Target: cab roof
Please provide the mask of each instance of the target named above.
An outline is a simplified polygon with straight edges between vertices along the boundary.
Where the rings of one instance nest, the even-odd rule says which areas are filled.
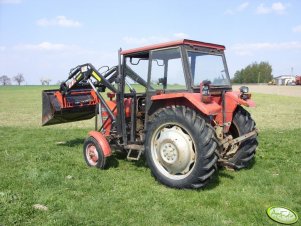
[[[198,47],[202,47],[220,50],[225,50],[225,46],[221,45],[203,42],[185,39],[181,39],[183,40],[179,40],[173,41],[157,44],[145,46],[143,47],[126,50],[121,51],[121,54],[124,55],[132,54],[140,52],[145,52],[158,49],[172,47],[182,45],[188,45]]]

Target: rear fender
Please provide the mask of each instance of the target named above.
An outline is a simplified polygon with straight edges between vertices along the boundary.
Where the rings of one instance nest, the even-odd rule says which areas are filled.
[[[152,96],[151,99],[153,102],[151,108],[150,106],[149,114],[151,114],[157,110],[159,108],[164,106],[177,105],[183,105],[189,107],[198,111],[207,116],[216,115],[220,112],[221,112],[221,106],[215,102],[207,103],[205,103],[201,102],[201,94],[199,93],[172,93],[170,94],[163,94]]]
[[[240,92],[232,91],[234,92],[226,92],[225,95],[225,124],[223,125],[223,115],[222,111],[215,117],[215,121],[221,126],[224,126],[224,132],[228,132],[229,129],[231,125],[233,119],[233,115],[238,105],[242,105],[248,107],[255,107],[255,103],[254,101],[250,99],[244,100],[240,98]]]
[[[112,152],[109,144],[107,140],[102,133],[95,131],[90,131],[88,135],[94,138],[99,144],[103,151],[104,156],[107,157],[108,157],[112,155]]]
[[[251,99],[248,99],[244,100],[240,98],[240,92],[238,91],[234,91],[232,92],[228,92],[225,94],[226,98],[226,103],[229,102],[235,102],[240,105],[242,105],[248,107],[254,107],[256,106],[255,102]]]

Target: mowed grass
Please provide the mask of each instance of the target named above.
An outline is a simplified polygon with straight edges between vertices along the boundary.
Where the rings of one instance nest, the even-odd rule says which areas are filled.
[[[250,110],[261,132],[259,138],[260,145],[253,165],[248,169],[237,172],[220,170],[208,187],[202,190],[179,190],[167,188],[154,180],[143,159],[138,162],[128,162],[121,154],[115,154],[109,161],[110,166],[106,171],[87,167],[83,159],[82,144],[89,130],[93,129],[93,120],[41,128],[41,90],[48,87],[32,86],[34,87],[0,87],[0,225],[276,225],[267,216],[265,212],[268,207],[275,205],[287,206],[301,215],[301,98],[254,94],[254,99],[257,103],[257,108]],[[41,204],[48,207],[47,211],[34,209],[33,204]]]

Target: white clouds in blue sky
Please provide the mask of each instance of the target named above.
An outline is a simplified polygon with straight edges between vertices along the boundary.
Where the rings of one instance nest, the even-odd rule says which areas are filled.
[[[43,18],[38,20],[36,22],[38,26],[45,27],[51,26],[68,27],[80,27],[81,25],[81,23],[77,21],[70,19],[69,19],[64,16],[57,16],[57,17],[50,19]]]
[[[284,14],[286,12],[288,5],[286,5],[281,2],[275,2],[268,6],[267,6],[263,3],[260,4],[257,8],[256,12],[259,14],[270,14],[268,13]]]
[[[90,62],[98,67],[105,65],[115,65],[117,61],[117,51],[120,47],[124,49],[173,40],[186,38],[225,45],[229,68],[232,75],[238,70],[255,61],[268,61],[273,65],[273,75],[288,74],[293,66],[296,73],[301,74],[301,18],[300,13],[301,1],[295,0],[285,0],[275,1],[265,0],[243,1],[235,0],[231,1],[179,0],[169,0],[165,1],[155,0],[102,1],[92,0],[81,1],[77,0],[46,0],[42,1],[28,0],[0,0],[0,74],[5,74],[13,76],[20,72],[24,74],[28,84],[38,84],[41,77],[49,76],[53,82],[65,79],[70,68],[82,63]]]
[[[14,49],[17,50],[27,50],[32,51],[30,50],[45,51],[62,51],[67,49],[71,49],[75,47],[68,46],[64,44],[53,43],[45,42],[41,42],[43,43],[33,44],[23,44],[14,46]]]

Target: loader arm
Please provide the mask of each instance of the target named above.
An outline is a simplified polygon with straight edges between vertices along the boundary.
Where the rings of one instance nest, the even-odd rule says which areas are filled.
[[[85,84],[92,76],[96,81],[93,85],[97,87],[102,87],[103,89],[107,88],[111,90],[112,92],[117,93],[117,89],[111,84],[115,81],[110,80],[110,81],[104,76],[100,73],[96,69],[92,64],[88,63],[86,64],[80,65],[72,69],[71,70],[70,72],[67,80],[61,84],[60,89],[61,92],[67,93],[72,89],[76,88],[82,85],[88,85],[87,83]]]

